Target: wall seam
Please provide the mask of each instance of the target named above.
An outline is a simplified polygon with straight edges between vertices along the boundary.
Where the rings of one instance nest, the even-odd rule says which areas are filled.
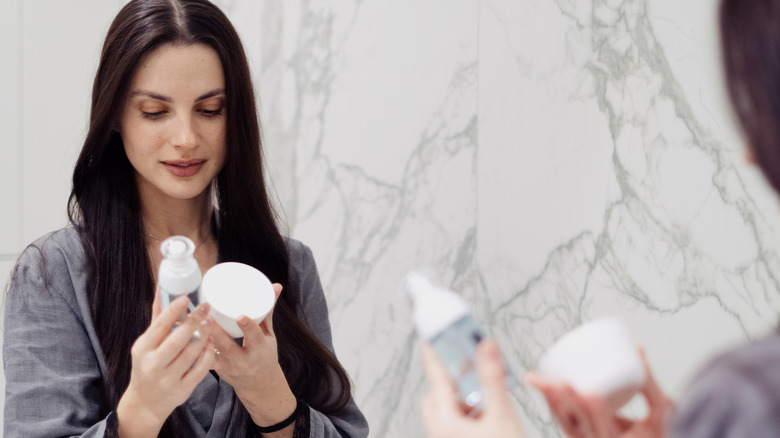
[[[475,215],[474,228],[474,269],[477,274],[476,279],[477,284],[474,290],[479,290],[481,273],[479,260],[480,210],[480,168],[479,164],[480,152],[480,137],[481,91],[480,87],[481,83],[481,18],[484,0],[477,0],[476,21],[476,82],[475,86],[476,92],[476,129],[474,153],[474,165],[475,205],[474,209]]]
[[[25,197],[25,183],[24,134],[24,128],[25,124],[24,115],[24,0],[17,0],[18,5],[17,18],[18,22],[17,65],[17,86],[18,92],[17,96],[18,134],[17,168],[19,169],[18,176],[18,195],[17,206],[18,210],[17,217],[19,219],[17,229],[17,251],[24,247],[25,233],[25,205],[24,201]]]

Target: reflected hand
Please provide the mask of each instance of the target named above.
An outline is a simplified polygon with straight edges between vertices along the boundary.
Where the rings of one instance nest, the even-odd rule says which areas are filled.
[[[604,400],[596,396],[587,396],[579,394],[568,384],[546,380],[543,376],[535,373],[528,373],[525,379],[526,383],[537,388],[545,397],[552,413],[568,437],[573,438],[659,438],[664,437],[668,422],[675,405],[661,390],[650,371],[643,349],[639,351],[645,370],[646,380],[640,391],[647,401],[649,412],[645,419],[637,421],[615,415],[607,406]]]
[[[458,402],[456,390],[451,379],[430,345],[424,343],[422,352],[429,384],[429,389],[422,402],[422,412],[425,425],[429,438],[459,438],[490,437],[523,438],[525,435],[511,403],[505,381],[506,375],[497,344],[490,340],[483,340],[477,347],[477,367],[484,400],[484,409],[476,418],[468,416],[463,410]]]

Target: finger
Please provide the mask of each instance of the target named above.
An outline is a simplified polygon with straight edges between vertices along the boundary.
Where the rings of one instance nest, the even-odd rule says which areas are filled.
[[[249,347],[258,346],[263,344],[267,335],[262,328],[247,316],[243,315],[238,318],[237,323],[243,334],[243,347]]]
[[[282,285],[278,283],[274,283],[272,286],[274,291],[275,297],[275,302],[276,302],[281,294],[283,287]]]
[[[430,437],[445,437],[452,436],[451,429],[458,428],[462,421],[466,418],[464,413],[453,404],[449,402],[442,406],[431,393],[427,393],[422,400],[421,405],[421,409],[426,435]]]
[[[181,382],[187,387],[194,387],[200,382],[213,367],[216,360],[215,351],[215,345],[212,338],[207,338],[205,343],[196,362],[194,364],[184,375]]]
[[[229,355],[236,349],[240,349],[241,348],[229,334],[221,327],[218,324],[214,323],[212,327],[211,336],[213,342],[216,348],[220,353],[220,355],[226,354]]]
[[[576,392],[571,386],[567,385],[566,388],[568,398],[576,408],[576,415],[578,419],[580,434],[585,437],[614,438],[618,438],[619,422],[619,418],[612,411],[604,399],[598,396],[583,396]]]
[[[489,412],[502,416],[507,416],[514,417],[514,413],[509,399],[508,390],[506,386],[506,372],[497,343],[489,338],[480,342],[477,347],[477,370],[486,406]]]
[[[182,376],[192,367],[196,360],[201,356],[204,346],[210,337],[211,323],[208,319],[201,322],[197,330],[199,335],[191,337],[189,342],[168,365],[168,370],[177,375]]]
[[[193,337],[198,336],[194,333],[200,326],[202,321],[206,320],[210,307],[208,303],[202,303],[192,312],[183,321],[160,345],[156,354],[160,363],[165,364],[168,366],[173,362],[190,343],[194,342]]]
[[[429,386],[429,392],[434,404],[455,404],[457,399],[455,387],[450,377],[445,368],[436,355],[432,347],[426,342],[421,343],[422,354],[425,370]]]
[[[570,387],[564,383],[550,383],[540,388],[547,401],[550,408],[551,412],[567,436],[574,438],[583,436],[581,430],[582,419],[576,407],[571,400]]]
[[[525,374],[523,379],[524,383],[535,388],[541,392],[549,388],[552,383],[536,372],[530,371]]]
[[[632,420],[625,418],[615,416],[614,421],[615,426],[617,430],[615,434],[623,433],[629,430],[635,426],[636,422]]]
[[[578,404],[580,409],[584,414],[587,419],[587,424],[585,428],[586,433],[591,433],[586,436],[592,436],[602,438],[616,438],[618,435],[618,418],[612,412],[607,405],[604,400],[599,397],[582,397],[577,395],[573,401]]]
[[[571,393],[568,385],[563,385],[555,392],[556,396],[558,409],[557,417],[563,429],[569,436],[579,438],[584,436],[582,423],[584,422],[583,417],[571,399]]]
[[[668,399],[657,383],[650,369],[645,352],[644,347],[640,346],[639,345],[638,350],[642,363],[645,375],[645,381],[641,389],[642,394],[644,395],[650,408],[661,405],[666,403]]]
[[[565,415],[561,408],[560,394],[563,389],[563,384],[551,381],[539,374],[534,372],[527,372],[524,378],[525,383],[535,388],[541,392],[545,399],[552,414],[557,420],[559,423],[563,424]]]
[[[643,364],[645,375],[645,382],[640,391],[646,397],[649,413],[646,421],[652,422],[656,422],[660,424],[666,424],[669,416],[674,408],[674,403],[662,390],[658,384],[650,369],[649,363],[647,359],[644,347],[638,347],[640,357]]]
[[[137,341],[140,347],[146,350],[150,350],[155,349],[170,335],[175,323],[179,320],[180,317],[186,313],[189,303],[189,299],[185,296],[181,296],[174,300],[169,307],[160,313],[157,318],[152,321],[149,327]]]
[[[260,326],[265,334],[268,336],[275,336],[273,328],[273,317],[276,304],[282,292],[283,288],[280,283],[273,283],[273,288],[275,296],[274,300],[274,304],[269,312],[264,319],[260,322]]]
[[[273,317],[275,308],[275,304],[264,318],[258,325],[262,333],[266,336],[275,336],[273,329]]]
[[[161,300],[159,287],[158,285],[155,289],[155,293],[153,302],[152,311],[152,320],[154,320],[160,315],[161,311]]]
[[[436,414],[437,411],[435,405],[435,401],[430,393],[426,393],[423,397],[421,401],[421,409],[424,425],[430,436],[431,434],[431,428],[440,422]]]

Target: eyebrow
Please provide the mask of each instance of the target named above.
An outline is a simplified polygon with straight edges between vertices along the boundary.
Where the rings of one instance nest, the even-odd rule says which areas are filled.
[[[132,97],[140,95],[149,97],[153,99],[158,100],[165,102],[172,103],[173,99],[170,97],[161,95],[150,91],[142,90],[134,90],[130,96]],[[202,95],[195,99],[195,103],[226,93],[224,88],[218,88],[210,91]]]

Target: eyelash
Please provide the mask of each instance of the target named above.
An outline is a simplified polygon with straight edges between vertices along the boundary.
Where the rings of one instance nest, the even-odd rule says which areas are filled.
[[[160,111],[158,112],[142,112],[142,117],[146,119],[155,120],[162,118],[168,111]],[[205,118],[213,118],[221,116],[223,113],[223,108],[219,108],[218,110],[199,110],[199,112],[203,114]]]
[[[165,113],[165,111],[160,111],[158,112],[152,112],[154,113],[146,112],[142,112],[142,117],[147,119],[156,120],[161,118]]]
[[[208,118],[212,118],[220,116],[223,114],[223,108],[220,108],[216,110],[201,110],[201,112],[204,116]]]

